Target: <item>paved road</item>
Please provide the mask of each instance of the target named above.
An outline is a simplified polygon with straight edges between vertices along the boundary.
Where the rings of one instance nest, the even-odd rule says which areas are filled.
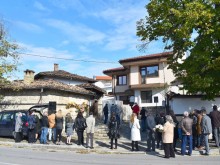
[[[87,154],[79,154],[74,152],[62,151],[35,150],[19,148],[10,148],[2,146],[0,148],[0,165],[63,165],[80,164],[87,165],[85,164],[98,165],[118,165],[116,164],[125,165],[154,165],[169,164],[169,165],[173,164],[184,165],[190,164],[191,165],[204,165],[208,164],[213,165],[219,165],[220,161],[220,156],[197,156],[191,157],[187,156],[181,157],[183,156],[178,156],[174,159],[165,159],[157,155],[135,154],[97,154],[93,153]]]

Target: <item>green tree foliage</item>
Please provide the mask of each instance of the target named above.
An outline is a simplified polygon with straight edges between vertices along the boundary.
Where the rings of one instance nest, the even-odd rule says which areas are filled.
[[[137,34],[143,42],[145,44],[161,38],[165,44],[165,49],[173,50],[174,54],[169,60],[171,69],[173,69],[175,75],[183,84],[188,93],[195,94],[199,93],[207,96],[203,97],[210,100],[213,99],[220,94],[220,0],[152,0],[146,6],[149,15],[137,22]],[[184,61],[180,62],[179,59],[182,59],[184,53],[189,55]]]
[[[19,49],[18,45],[12,42],[11,43],[7,34],[3,23],[1,21],[0,23],[0,89],[2,85],[6,83],[8,78],[10,77],[11,73],[17,69],[18,61],[19,58],[17,50]]]

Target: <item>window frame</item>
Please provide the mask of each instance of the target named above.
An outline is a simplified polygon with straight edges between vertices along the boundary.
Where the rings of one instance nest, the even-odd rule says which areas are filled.
[[[141,91],[141,103],[153,103],[153,94],[152,90],[148,90],[144,91]],[[146,99],[144,99],[147,101],[143,102],[144,98],[143,100],[143,92],[145,92],[146,94],[145,95]],[[147,97],[147,94],[146,96],[147,92],[150,92],[150,96]],[[148,99],[146,98],[150,97],[150,99]],[[149,102],[146,100],[151,100]]]
[[[127,85],[127,75],[118,75],[117,78],[117,85],[120,86]],[[122,82],[121,84],[119,80],[120,80],[121,77],[122,78]],[[123,81],[125,80],[125,82]],[[124,78],[125,76],[125,79]]]
[[[146,84],[146,78],[155,78],[159,77],[159,64],[157,64],[153,65],[142,66],[141,65],[140,70],[141,84]],[[157,67],[157,71],[158,71],[157,75],[150,75],[150,77],[148,73],[147,75],[147,70],[149,69],[146,69],[150,67]]]

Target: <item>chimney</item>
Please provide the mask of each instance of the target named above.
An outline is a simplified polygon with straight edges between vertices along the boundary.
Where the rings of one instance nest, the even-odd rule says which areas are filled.
[[[54,67],[54,71],[58,71],[59,69],[59,64],[56,64],[55,62]]]
[[[34,80],[34,73],[36,73],[32,70],[28,70],[28,69],[24,71],[25,73],[24,78],[24,82],[25,84],[29,84],[33,82]]]

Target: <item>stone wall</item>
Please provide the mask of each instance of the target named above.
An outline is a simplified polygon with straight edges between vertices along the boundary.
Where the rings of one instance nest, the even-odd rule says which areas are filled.
[[[4,97],[0,102],[0,111],[5,110],[17,110],[28,109],[32,106],[39,104],[47,104],[51,101],[53,101],[57,102],[57,110],[60,109],[62,110],[64,114],[68,113],[69,112],[74,116],[76,116],[76,109],[72,108],[68,109],[66,109],[66,104],[71,103],[69,102],[74,102],[78,104],[82,104],[84,102],[89,103],[90,98],[84,95],[79,95],[63,91],[46,90],[44,89],[43,93],[39,90],[11,91],[1,91],[1,95],[5,96]]]

